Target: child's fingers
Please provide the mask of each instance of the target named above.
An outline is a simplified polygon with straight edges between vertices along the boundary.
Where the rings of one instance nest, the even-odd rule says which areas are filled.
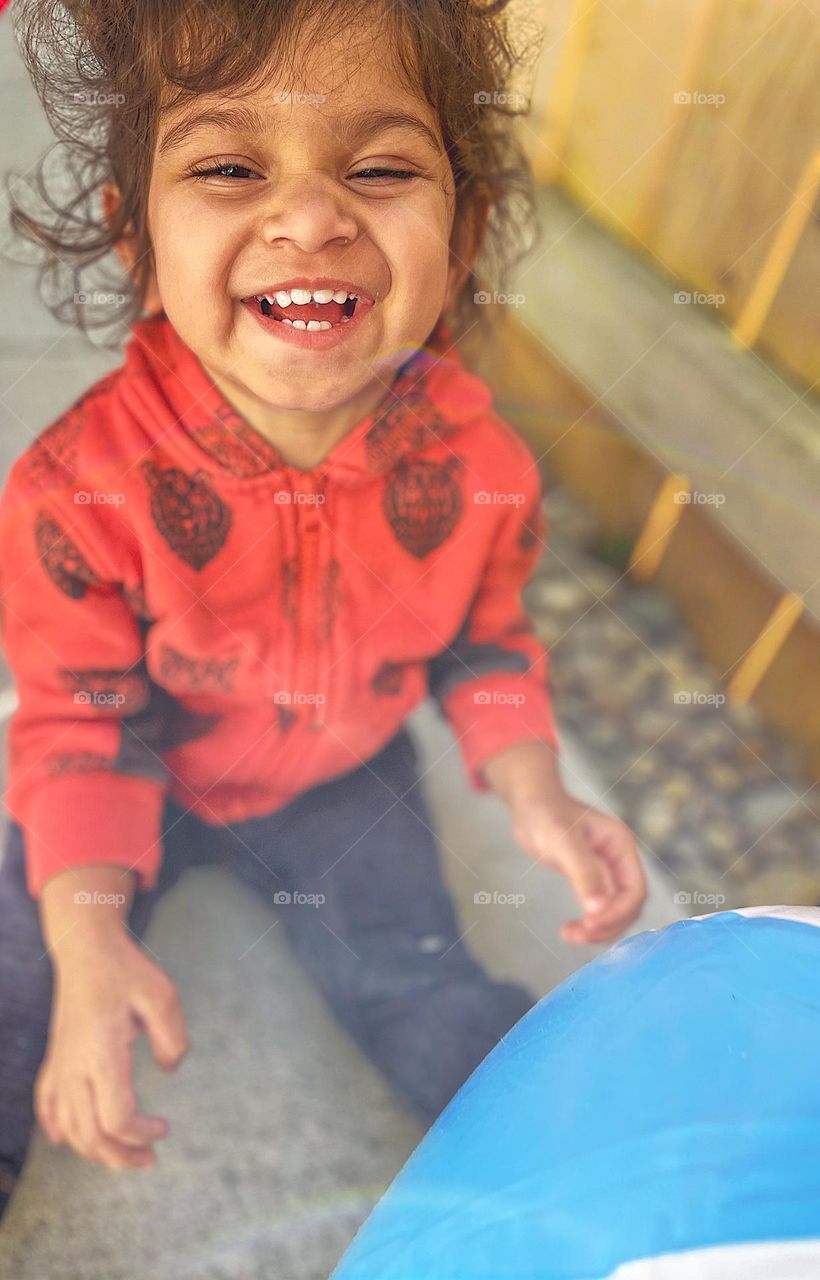
[[[636,842],[631,832],[619,822],[614,822],[598,846],[601,859],[610,868],[613,880],[613,891],[604,908],[585,924],[592,941],[605,941],[614,938],[630,923],[636,918],[646,897],[646,881]]]
[[[176,989],[170,980],[166,979],[162,984],[155,987],[140,1000],[135,1007],[149,1040],[156,1062],[165,1069],[174,1069],[189,1048],[184,1015]]]
[[[34,1092],[35,1110],[38,1122],[49,1140],[55,1144],[63,1143],[65,1138],[56,1119],[54,1094],[48,1074],[41,1070],[36,1080]]]
[[[98,1124],[91,1081],[83,1079],[76,1081],[67,1104],[71,1118],[69,1128],[69,1141],[77,1152],[92,1161],[114,1169],[122,1169],[147,1166],[155,1163],[154,1153],[148,1148],[135,1148],[127,1146],[102,1133]]]
[[[568,835],[564,846],[556,857],[556,863],[568,879],[579,902],[586,912],[589,908],[588,904],[595,901],[605,901],[611,896],[615,888],[611,870],[608,865],[591,854],[581,840]]]
[[[160,1117],[139,1114],[137,1098],[133,1089],[131,1056],[128,1047],[124,1046],[121,1053],[113,1054],[110,1062],[94,1081],[94,1095],[99,1126],[104,1135],[128,1146],[141,1147],[148,1146],[159,1138],[166,1136],[169,1125]]]

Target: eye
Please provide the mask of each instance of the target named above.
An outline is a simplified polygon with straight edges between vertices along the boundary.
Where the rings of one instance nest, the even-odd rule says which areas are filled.
[[[411,171],[387,168],[369,167],[352,175],[352,177],[369,179],[376,176],[393,178],[404,181],[417,177],[418,175]]]
[[[232,162],[217,162],[209,166],[200,168],[193,168],[188,171],[188,176],[197,179],[203,179],[213,175],[230,179],[238,177],[237,171],[248,175],[254,172],[245,166]],[[225,170],[234,170],[234,173],[226,173]]]

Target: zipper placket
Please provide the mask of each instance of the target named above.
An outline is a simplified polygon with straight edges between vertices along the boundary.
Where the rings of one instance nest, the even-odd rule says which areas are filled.
[[[313,694],[320,692],[316,686],[318,671],[317,653],[318,643],[317,631],[319,598],[318,568],[320,556],[321,521],[318,515],[316,500],[309,502],[297,502],[297,527],[299,546],[299,558],[297,620],[297,643],[295,691]],[[299,475],[293,491],[316,497],[319,488],[310,474]],[[318,702],[308,704],[307,722],[312,722],[321,718]]]

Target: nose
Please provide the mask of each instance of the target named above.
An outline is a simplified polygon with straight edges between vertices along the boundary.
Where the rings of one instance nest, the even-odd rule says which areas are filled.
[[[307,171],[276,180],[269,198],[261,214],[260,235],[267,245],[280,240],[289,240],[307,253],[315,252],[328,243],[336,240],[352,243],[358,235],[357,220],[348,205],[349,195],[339,191],[335,183],[325,174]]]

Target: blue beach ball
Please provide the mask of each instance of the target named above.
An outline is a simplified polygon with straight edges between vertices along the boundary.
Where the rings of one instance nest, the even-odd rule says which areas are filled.
[[[721,912],[681,921],[622,940],[573,975],[530,1010],[476,1069],[437,1120],[358,1233],[330,1280],[712,1280],[816,1280],[820,1275],[820,908],[773,906]]]

